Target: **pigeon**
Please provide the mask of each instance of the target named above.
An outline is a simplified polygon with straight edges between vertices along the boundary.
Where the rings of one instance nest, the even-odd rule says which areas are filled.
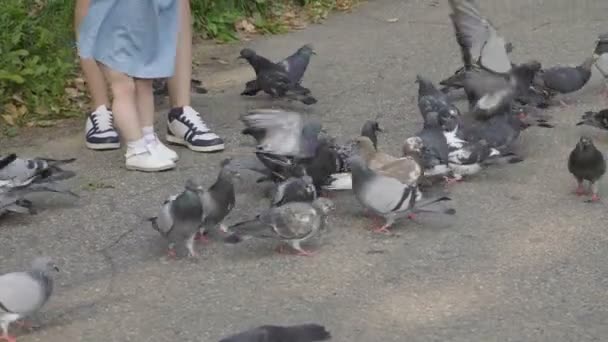
[[[438,116],[447,115],[459,116],[460,113],[457,107],[451,103],[446,94],[438,90],[430,80],[426,79],[419,75],[417,75],[416,83],[419,85],[418,94],[418,107],[423,118],[425,125],[430,120],[426,118],[430,115]]]
[[[448,159],[449,147],[441,126],[426,126],[414,136],[407,139],[403,147],[403,154],[406,156],[411,156],[418,159],[419,164],[423,167],[425,179],[432,179],[439,177],[449,178],[448,176],[451,172],[448,165]]]
[[[304,325],[285,326],[265,325],[236,334],[225,338],[218,342],[306,342],[325,341],[331,339],[331,334],[324,326],[317,324],[302,324]]]
[[[583,184],[585,180],[589,182],[592,195],[590,202],[598,202],[600,198],[598,193],[599,187],[597,183],[602,177],[606,171],[606,162],[604,156],[595,146],[591,138],[586,136],[581,136],[576,146],[569,155],[568,164],[568,171],[574,176],[577,181],[578,186],[575,193],[580,196],[586,193]]]
[[[246,127],[241,133],[253,136],[257,142],[257,152],[293,157],[305,158],[309,158],[313,156],[318,144],[318,136],[322,129],[321,123],[317,120],[305,120],[300,113],[273,109],[258,109],[248,111],[246,114],[241,116],[240,119]]]
[[[312,253],[303,249],[300,245],[316,236],[325,228],[326,224],[327,215],[336,208],[330,199],[320,197],[316,199],[311,203],[303,202],[291,202],[278,207],[272,207],[264,211],[253,219],[232,225],[228,230],[232,234],[225,238],[225,242],[229,244],[234,244],[239,243],[248,238],[278,239],[287,243],[296,251],[298,255],[307,256],[313,255]]]
[[[316,55],[316,52],[311,44],[306,44],[301,47],[293,54],[288,57],[279,63],[279,64],[283,66],[288,75],[289,79],[296,84],[300,84],[303,76],[310,62],[311,55]]]
[[[596,127],[601,129],[608,130],[608,109],[604,109],[597,112],[589,111],[585,112],[580,121],[576,125],[578,126],[583,125],[587,125]]]
[[[200,195],[203,209],[202,218],[202,226],[198,236],[202,237],[205,233],[219,225],[222,231],[227,230],[223,222],[225,218],[231,211],[234,207],[235,203],[235,193],[233,179],[241,176],[236,168],[231,165],[231,158],[225,158],[220,165],[221,169],[214,184]]]
[[[340,173],[350,173],[350,168],[347,162],[348,158],[357,153],[357,143],[356,139],[352,139],[341,145],[336,144],[336,149],[339,156],[338,160],[339,164],[338,171]],[[376,120],[367,120],[362,127],[360,134],[360,136],[368,137],[371,141],[374,149],[378,149],[377,148],[378,139],[377,134],[384,131]]]
[[[355,196],[365,209],[369,210],[385,219],[385,224],[373,231],[377,232],[390,233],[389,229],[397,219],[403,217],[407,217],[412,218],[416,211],[435,212],[421,209],[422,208],[439,202],[452,200],[448,197],[443,197],[422,201],[422,194],[417,186],[406,185],[394,178],[380,175],[367,167],[364,160],[358,156],[353,156],[350,161],[352,168],[353,189]],[[455,212],[452,208],[443,212],[450,215]]]
[[[302,166],[296,167],[298,175],[287,179],[276,186],[276,189],[271,202],[271,206],[277,207],[292,202],[313,202],[317,197],[317,193],[312,178],[306,174],[306,169]]]
[[[504,38],[498,32],[495,26],[486,18],[481,13],[476,3],[472,0],[450,0],[449,3],[452,12],[450,16],[455,32],[456,39],[461,49],[462,58],[464,63],[464,68],[457,71],[454,75],[439,84],[445,86],[444,91],[445,92],[452,88],[459,88],[464,86],[463,81],[464,75],[466,71],[478,70],[486,70],[494,73],[503,74],[510,72],[512,64],[508,55],[512,49],[512,44],[507,43]]]
[[[63,160],[59,160],[46,158],[20,158],[10,155],[3,158],[1,164],[5,164],[0,169],[0,181],[8,181],[15,186],[23,186],[31,184],[50,184],[57,181],[73,178],[76,174],[72,171],[64,170],[59,166],[75,162],[75,158]]]
[[[376,150],[369,138],[361,136],[357,138],[360,155],[366,163],[366,166],[377,173],[385,176],[394,178],[407,185],[415,186],[418,182],[418,180],[422,174],[422,168],[414,158],[409,156],[398,158]]]
[[[52,270],[59,271],[59,269],[49,257],[38,257],[32,262],[30,271],[14,272],[0,275],[0,326],[2,330],[2,335],[0,339],[9,342],[16,342],[16,338],[8,335],[8,328],[10,324],[24,317],[26,317],[38,311],[44,306],[51,296],[53,292],[53,279],[50,273]]]
[[[301,86],[298,81],[290,79],[290,74],[283,65],[275,63],[262,56],[259,55],[254,51],[250,49],[242,49],[239,57],[247,60],[249,64],[253,67],[256,74],[256,81],[249,81],[246,85],[246,89],[240,94],[251,96],[255,95],[260,89],[274,98],[279,98],[284,97],[293,100],[299,101],[307,105],[312,105],[318,101],[310,94],[310,90]],[[299,71],[295,70],[296,75]]]
[[[204,189],[192,180],[187,180],[184,191],[177,195],[172,195],[162,204],[161,209],[158,215],[147,220],[151,222],[153,228],[169,241],[168,255],[171,257],[182,256],[185,248],[191,257],[197,257],[193,244],[195,236],[199,231],[203,214],[203,205],[200,194]]]
[[[534,79],[534,86],[547,93],[550,98],[558,94],[566,94],[574,92],[585,86],[591,77],[591,69],[596,61],[597,57],[588,57],[579,66],[557,66],[542,70]],[[566,104],[562,101],[561,101],[564,106]]]

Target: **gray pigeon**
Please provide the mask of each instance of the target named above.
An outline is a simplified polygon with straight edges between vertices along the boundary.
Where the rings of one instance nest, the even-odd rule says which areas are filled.
[[[313,202],[317,197],[316,190],[311,177],[306,172],[305,168],[298,166],[297,169],[297,175],[293,176],[278,184],[277,183],[276,189],[271,202],[271,206],[279,206],[293,202]]]
[[[589,181],[592,194],[590,202],[599,201],[600,198],[598,193],[599,187],[597,183],[602,177],[606,170],[606,162],[604,156],[595,146],[591,138],[582,136],[576,146],[570,154],[568,162],[568,170],[574,176],[577,181],[578,186],[575,193],[580,196],[587,193],[583,185],[584,180]]]
[[[298,252],[298,255],[309,256],[313,254],[303,249],[301,245],[312,238],[317,236],[326,226],[327,215],[335,209],[333,202],[326,198],[316,198],[312,203],[300,202],[291,202],[278,207],[272,207],[264,211],[253,219],[232,225],[228,230],[232,234],[225,239],[225,243],[234,244],[239,243],[248,238],[277,239],[285,242]]]
[[[422,195],[417,186],[406,185],[394,178],[389,177],[377,174],[366,166],[364,161],[360,156],[355,156],[350,158],[350,163],[352,167],[352,175],[353,189],[355,196],[362,205],[367,209],[378,215],[383,217],[386,221],[384,225],[376,229],[375,232],[391,233],[388,228],[392,226],[396,220],[406,216],[412,218],[416,212],[435,212],[422,209],[422,208],[439,202],[452,200],[448,197],[442,197],[421,201]],[[452,214],[455,212],[453,209],[449,209],[443,213]]]
[[[50,274],[51,270],[59,271],[58,267],[47,257],[40,257],[33,260],[30,271],[6,273],[0,276],[0,326],[2,330],[2,335],[0,338],[8,342],[15,342],[16,338],[8,335],[8,328],[11,323],[28,316],[36,312],[44,306],[52,294],[53,290],[53,280]]]
[[[185,189],[181,194],[171,196],[164,202],[158,215],[148,219],[151,223],[153,228],[169,241],[168,255],[172,257],[179,256],[183,256],[187,251],[192,258],[197,256],[193,245],[195,236],[199,231],[201,224],[201,220],[203,213],[203,206],[200,195],[204,188],[189,179],[185,184]]]
[[[280,63],[286,71],[290,80],[296,84],[300,84],[303,76],[309,64],[311,56],[316,54],[312,45],[310,44],[306,44],[301,47],[293,54],[282,61]]]
[[[451,103],[446,94],[438,90],[430,80],[426,79],[419,75],[417,75],[416,83],[419,85],[418,94],[418,106],[426,126],[429,120],[427,117],[430,115],[439,116],[446,115],[459,116],[460,113],[457,107]]]
[[[331,334],[324,326],[317,324],[302,324],[304,325],[284,326],[265,325],[252,329],[225,338],[219,341],[221,342],[308,342],[323,341],[331,339]]]
[[[577,126],[582,125],[587,125],[599,128],[604,130],[608,130],[608,109],[605,109],[598,112],[589,111],[584,113],[580,121],[576,124]]]
[[[310,94],[310,90],[301,86],[298,81],[290,79],[290,75],[283,65],[275,63],[262,56],[259,55],[254,51],[250,49],[241,50],[239,58],[246,59],[253,68],[256,74],[256,80],[249,81],[246,85],[246,89],[240,95],[255,96],[260,89],[274,98],[280,98],[284,97],[293,100],[299,101],[307,105],[315,104],[318,101]]]
[[[219,225],[222,231],[226,230],[223,222],[225,218],[231,211],[234,207],[235,201],[234,178],[240,177],[240,174],[236,168],[231,165],[231,158],[225,158],[221,164],[221,168],[216,181],[209,189],[201,194],[202,207],[203,207],[201,234],[205,233]]]
[[[318,145],[318,136],[322,129],[321,123],[317,120],[305,120],[300,113],[271,109],[257,109],[250,111],[239,118],[247,128],[247,133],[255,137],[258,143],[257,151],[276,155],[303,158],[309,158],[313,156]]]
[[[566,94],[574,92],[585,86],[591,77],[591,69],[597,58],[595,57],[590,57],[582,61],[584,62],[577,66],[557,66],[542,70],[534,80],[534,86],[548,93],[548,97],[553,97],[558,94]]]
[[[348,158],[358,153],[358,144],[356,139],[351,139],[345,143],[340,145],[336,144],[336,150],[339,156],[338,160],[340,165],[338,169],[339,173],[345,173],[350,172],[350,167],[347,162]],[[360,134],[360,136],[367,137],[371,140],[375,149],[377,149],[378,136],[377,136],[379,132],[384,132],[384,129],[380,127],[378,122],[375,120],[367,120],[362,127]]]

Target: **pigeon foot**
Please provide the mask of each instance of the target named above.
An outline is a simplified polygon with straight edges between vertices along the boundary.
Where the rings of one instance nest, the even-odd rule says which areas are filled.
[[[591,203],[596,203],[600,201],[600,197],[596,194],[593,194],[591,198],[586,202]]]
[[[203,234],[199,232],[198,231],[195,235],[194,240],[200,243],[209,243],[210,241],[208,237]]]
[[[30,330],[30,331],[36,328],[36,327],[32,322],[28,320],[22,319],[23,320],[18,320],[13,323],[23,329]]]
[[[169,249],[167,252],[167,257],[173,259],[175,259],[177,257],[176,252],[174,249]]]
[[[411,220],[415,220],[416,219],[416,215],[415,213],[411,213],[407,215],[407,218]]]
[[[390,227],[386,225],[384,225],[377,228],[373,229],[373,232],[376,233],[391,234],[390,230],[388,228]]]
[[[296,255],[301,256],[314,256],[314,253],[312,252],[301,249],[302,250],[297,251]]]
[[[445,187],[448,187],[452,185],[457,184],[460,182],[462,182],[462,178],[455,178],[447,177],[448,176],[444,177],[445,181]]]
[[[13,342],[17,342],[16,338],[12,336],[5,334],[1,336],[0,337],[0,341]]]
[[[581,196],[586,194],[587,192],[584,187],[585,186],[579,185],[575,191],[574,192],[577,196]]]

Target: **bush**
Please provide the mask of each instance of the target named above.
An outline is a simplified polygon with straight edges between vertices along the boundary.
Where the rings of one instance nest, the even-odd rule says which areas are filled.
[[[44,3],[39,0],[4,0],[0,14],[0,103],[3,107],[2,116],[5,122],[11,125],[22,125],[35,113],[40,118],[63,116],[69,107],[69,101],[65,93],[66,80],[70,79],[75,69],[72,28],[73,0],[57,0]]]
[[[86,97],[82,80],[78,78],[78,67],[73,29],[74,0],[2,0],[0,15],[0,134],[14,132],[12,127],[51,124],[53,119],[79,115]],[[329,10],[351,0],[191,0],[195,32],[200,33],[205,37],[225,41],[238,40],[235,27],[239,20],[260,33],[276,33],[286,31],[289,25],[282,14],[289,13],[289,18],[293,18],[295,12],[294,7],[306,8],[312,20],[323,18]]]

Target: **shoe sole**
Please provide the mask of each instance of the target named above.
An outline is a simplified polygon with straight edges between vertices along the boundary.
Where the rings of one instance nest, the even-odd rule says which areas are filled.
[[[175,168],[175,165],[168,166],[164,167],[152,168],[146,169],[140,168],[133,166],[125,165],[126,169],[129,170],[133,171],[150,172],[155,172],[171,170],[171,169]]]
[[[198,152],[212,152],[221,151],[225,149],[225,148],[224,144],[213,145],[211,146],[194,146],[182,139],[172,135],[166,135],[166,139],[169,143],[188,147],[191,150]]]
[[[122,146],[121,145],[120,143],[113,143],[95,144],[85,142],[85,144],[88,149],[100,151],[98,150],[113,150],[118,149]]]

